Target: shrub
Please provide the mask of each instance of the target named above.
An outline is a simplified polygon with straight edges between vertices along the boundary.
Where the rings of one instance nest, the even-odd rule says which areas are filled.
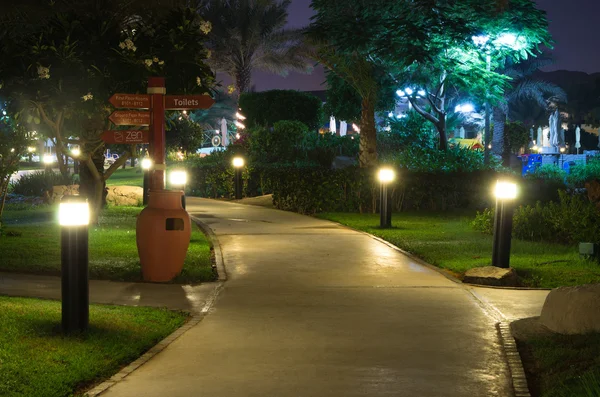
[[[513,236],[523,240],[551,242],[565,244],[575,244],[579,242],[600,242],[600,212],[584,195],[571,195],[564,191],[559,191],[559,201],[544,204],[539,202],[534,205],[519,206],[515,211],[513,221]],[[494,210],[487,209],[481,213],[478,213],[471,225],[477,230],[491,234],[493,230],[493,224]]]
[[[595,180],[600,180],[600,158],[596,157],[589,160],[586,165],[577,165],[571,168],[571,173],[567,177],[568,182],[573,186],[579,188],[584,187],[586,183]]]
[[[17,181],[12,184],[12,193],[27,196],[31,196],[42,197],[46,191],[51,190],[53,186],[60,185],[68,185],[72,183],[71,176],[64,177],[62,174],[46,170],[22,175]]]
[[[548,164],[538,167],[533,173],[525,175],[527,179],[540,179],[545,181],[549,181],[558,182],[564,185],[564,182],[567,176],[565,171],[561,169],[557,166],[553,164]]]
[[[246,117],[246,127],[272,127],[276,122],[284,120],[293,120],[301,122],[307,126],[310,130],[316,131],[322,123],[323,118],[322,103],[320,99],[313,95],[297,91],[289,90],[273,90],[257,93],[244,93],[240,96],[239,105],[243,113]]]

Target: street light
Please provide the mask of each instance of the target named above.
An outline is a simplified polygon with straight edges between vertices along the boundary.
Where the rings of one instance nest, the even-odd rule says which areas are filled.
[[[48,154],[43,156],[43,162],[47,170],[50,170],[52,165],[54,161],[53,157],[50,155]]]
[[[493,191],[496,199],[493,240],[492,266],[503,268],[509,268],[510,262],[510,257],[514,203],[518,193],[517,185],[514,182],[498,180]]]
[[[381,168],[378,173],[378,178],[380,182],[380,228],[387,228],[391,227],[391,218],[392,214],[391,207],[391,198],[388,189],[388,184],[395,180],[395,170],[388,168]]]
[[[182,206],[184,210],[186,208],[185,187],[187,183],[188,176],[186,171],[181,170],[176,170],[171,172],[170,177],[170,182],[171,186],[179,186],[183,190],[182,201]]]
[[[143,158],[141,162],[141,166],[143,171],[143,204],[145,207],[148,203],[149,199],[150,172],[153,164],[151,159],[147,158]]]
[[[244,166],[245,162],[242,157],[233,157],[232,164],[234,168],[234,187],[235,199],[238,200],[242,199],[242,170]]]
[[[71,151],[72,156],[73,158],[74,170],[74,174],[79,174],[79,156],[81,155],[81,151],[79,147],[74,147]]]
[[[61,229],[61,278],[62,312],[62,332],[69,333],[76,331],[84,331],[88,328],[89,318],[89,293],[88,270],[88,228],[90,217],[89,205],[85,199],[78,196],[64,196],[60,202],[58,218]]]

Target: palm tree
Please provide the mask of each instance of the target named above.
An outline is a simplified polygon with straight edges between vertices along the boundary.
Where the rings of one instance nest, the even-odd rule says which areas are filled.
[[[256,69],[272,72],[284,76],[291,70],[303,72],[309,72],[311,68],[305,53],[301,30],[284,29],[287,22],[287,9],[291,0],[198,0],[203,11],[203,17],[212,24],[207,45],[212,50],[211,65],[218,71],[227,73],[234,81],[235,88],[239,94],[250,90],[252,72]]]
[[[500,156],[507,160],[504,145],[505,137],[504,131],[508,116],[510,112],[525,100],[541,108],[546,110],[551,102],[566,102],[566,93],[559,87],[551,83],[539,80],[535,80],[531,76],[536,70],[551,63],[551,60],[547,58],[537,58],[514,64],[508,61],[503,73],[512,78],[512,82],[511,87],[506,90],[503,99],[498,105],[494,107],[492,116],[493,120],[492,151],[495,155]]]

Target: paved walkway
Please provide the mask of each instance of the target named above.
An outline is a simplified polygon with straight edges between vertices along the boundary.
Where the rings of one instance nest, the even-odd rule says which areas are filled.
[[[538,314],[545,291],[512,291],[466,288],[419,264],[388,246],[365,235],[328,222],[289,213],[252,206],[189,198],[188,211],[210,226],[219,238],[229,279],[212,309],[204,319],[143,366],[101,396],[128,396],[228,396],[344,396],[512,396],[509,376],[495,327],[497,320]],[[488,305],[503,302],[510,296],[511,304]]]

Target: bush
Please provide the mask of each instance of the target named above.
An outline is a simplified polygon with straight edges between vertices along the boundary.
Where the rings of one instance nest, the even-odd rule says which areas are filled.
[[[72,180],[70,176],[65,177],[61,174],[46,170],[22,175],[17,181],[12,184],[12,193],[27,196],[43,197],[44,193],[51,190],[53,186],[60,185],[68,185],[72,183]]]
[[[567,180],[571,186],[580,188],[585,186],[585,184],[594,180],[600,180],[600,158],[592,158],[588,161],[586,165],[577,165],[571,168],[571,173],[567,176]]]
[[[246,127],[272,127],[276,122],[284,120],[293,120],[301,122],[307,126],[310,130],[317,131],[323,120],[322,103],[320,99],[313,95],[297,91],[289,90],[273,90],[257,93],[244,93],[240,96],[239,105],[243,113],[246,117]]]
[[[248,153],[254,163],[261,162],[269,163],[276,162],[280,162],[284,163],[291,162],[302,156],[302,143],[308,133],[308,129],[303,123],[296,121],[280,121],[275,123],[272,129],[261,127],[256,128],[249,131],[249,146]]]
[[[485,165],[483,152],[460,147],[449,148],[445,151],[441,151],[437,149],[417,146],[410,146],[405,149],[396,153],[380,156],[382,162],[390,164],[416,172],[450,173],[455,172],[470,172],[488,170],[492,170],[498,168],[498,164],[493,162],[489,165]]]
[[[572,245],[581,242],[600,242],[600,211],[583,195],[571,195],[564,191],[559,191],[559,202],[551,202],[544,204],[539,202],[534,205],[522,206],[516,209],[513,218],[513,237],[524,240],[549,242]],[[472,225],[475,229],[489,234],[493,233],[493,226],[494,210],[487,209],[481,213],[478,213]]]

